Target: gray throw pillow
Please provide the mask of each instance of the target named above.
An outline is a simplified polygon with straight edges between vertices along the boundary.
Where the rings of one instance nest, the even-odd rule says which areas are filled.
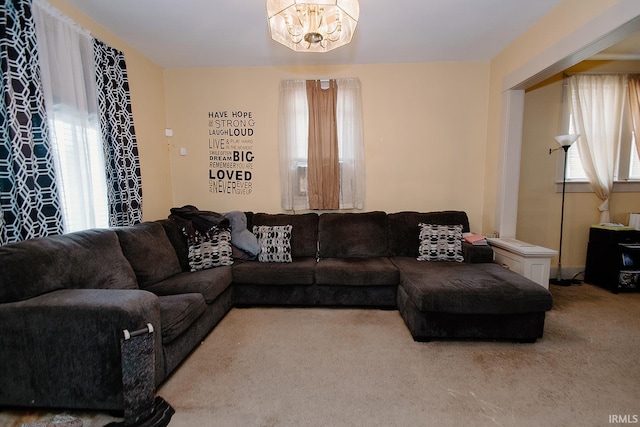
[[[244,251],[252,257],[255,257],[261,251],[256,236],[247,229],[247,219],[245,213],[241,211],[232,211],[222,215],[229,220],[231,229],[231,241],[232,245]]]

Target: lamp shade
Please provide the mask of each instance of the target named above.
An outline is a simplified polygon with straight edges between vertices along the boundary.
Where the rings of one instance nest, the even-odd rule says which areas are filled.
[[[286,46],[295,51],[304,52],[326,52],[349,43],[353,36],[359,17],[359,4],[357,0],[267,0],[266,5],[269,28],[272,39]]]
[[[569,134],[565,135],[560,135],[555,137],[555,139],[559,145],[564,147],[566,146],[570,146],[582,135],[578,134]]]

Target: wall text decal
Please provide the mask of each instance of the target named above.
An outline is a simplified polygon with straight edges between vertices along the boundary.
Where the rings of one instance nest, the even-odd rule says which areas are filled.
[[[208,119],[209,133],[208,138],[209,160],[209,191],[213,193],[239,195],[248,195],[252,193],[252,187],[254,156],[253,140],[255,123],[253,112],[237,110],[231,111],[208,111]]]

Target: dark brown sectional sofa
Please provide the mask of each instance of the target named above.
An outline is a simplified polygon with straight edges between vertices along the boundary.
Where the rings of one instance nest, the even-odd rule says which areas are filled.
[[[134,331],[153,325],[153,366],[144,366],[140,377],[152,382],[151,392],[166,379],[233,306],[297,306],[366,307],[398,310],[416,340],[449,339],[502,339],[531,342],[542,336],[545,314],[552,306],[551,294],[539,285],[492,262],[492,248],[463,244],[464,263],[418,261],[418,223],[460,225],[469,232],[468,215],[458,211],[437,212],[285,214],[246,213],[249,231],[255,225],[292,225],[291,242],[292,263],[237,262],[233,265],[190,273],[186,240],[174,222],[168,219],[127,227],[87,231],[0,246],[0,386],[0,406],[84,408],[121,411],[150,397],[140,387],[127,388],[122,370],[129,361],[122,357],[123,330]]]

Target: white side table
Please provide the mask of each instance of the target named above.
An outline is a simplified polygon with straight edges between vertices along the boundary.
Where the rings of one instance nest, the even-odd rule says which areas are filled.
[[[543,247],[534,245],[511,238],[488,238],[487,240],[491,246],[494,252],[494,262],[502,265],[517,273],[526,277],[547,289],[549,289],[550,259],[557,255],[557,251]]]

